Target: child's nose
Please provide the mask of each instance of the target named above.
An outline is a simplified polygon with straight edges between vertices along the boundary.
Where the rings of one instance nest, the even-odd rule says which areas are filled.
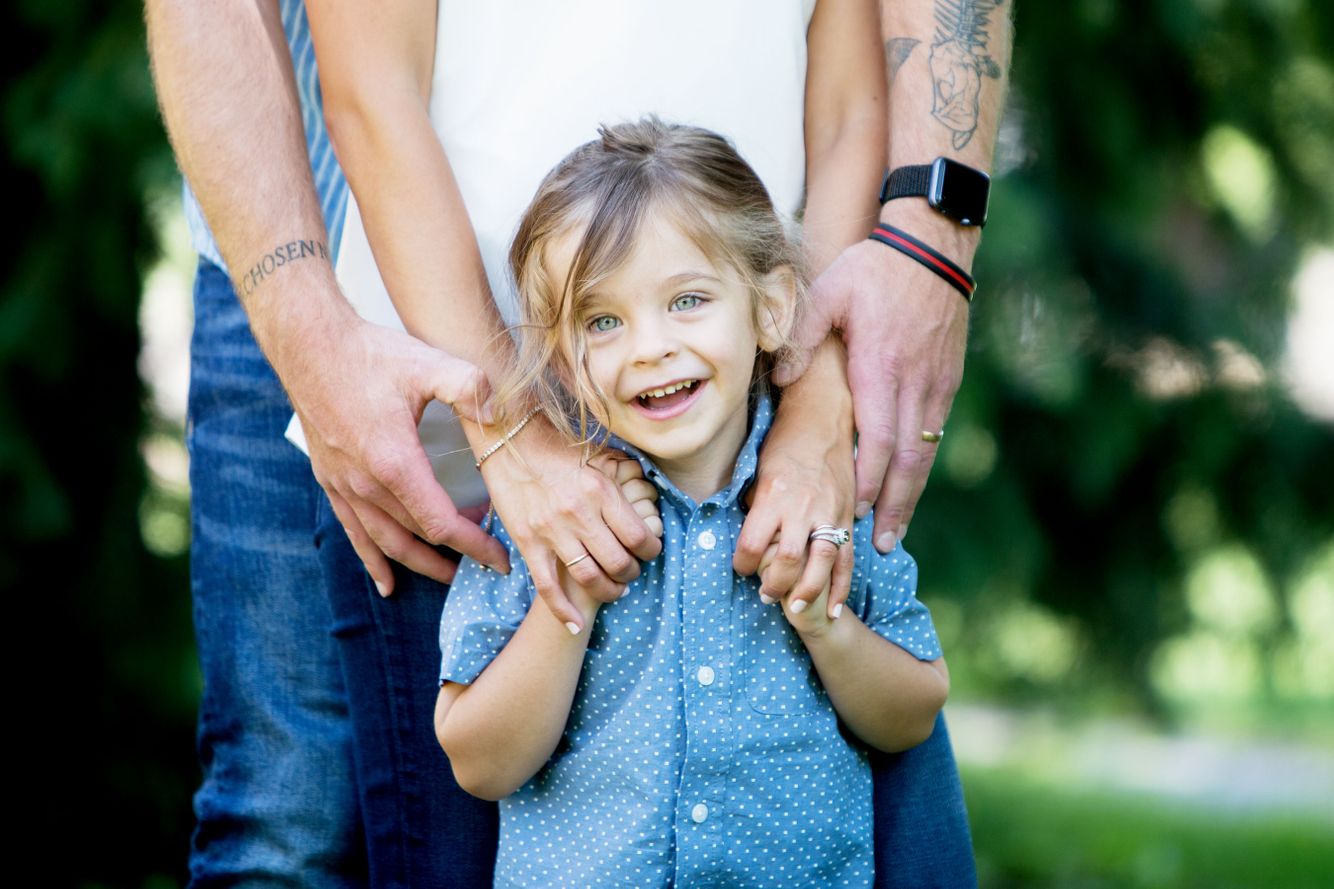
[[[651,324],[638,324],[634,340],[634,351],[633,360],[638,364],[649,364],[661,361],[675,356],[679,350],[679,341],[672,335],[667,325]]]

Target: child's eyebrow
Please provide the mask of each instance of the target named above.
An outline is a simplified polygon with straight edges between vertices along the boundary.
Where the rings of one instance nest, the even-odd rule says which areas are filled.
[[[674,285],[690,281],[703,280],[720,283],[720,279],[713,275],[702,271],[685,271],[672,276],[666,279],[664,283],[670,285]]]

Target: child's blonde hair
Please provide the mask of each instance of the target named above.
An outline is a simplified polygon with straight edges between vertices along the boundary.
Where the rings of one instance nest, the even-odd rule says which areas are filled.
[[[535,405],[558,427],[588,445],[607,415],[606,396],[588,375],[583,311],[591,292],[631,255],[639,231],[652,214],[667,213],[716,268],[734,270],[752,293],[752,321],[758,331],[769,308],[766,292],[767,277],[785,267],[790,269],[795,298],[802,291],[801,253],[779,217],[761,180],[724,137],[702,128],[666,123],[652,116],[636,122],[600,127],[599,138],[576,148],[546,176],[522,218],[508,258],[519,295],[520,320],[517,364],[497,388],[495,404],[499,424],[510,425]],[[550,242],[582,226],[584,230],[562,288],[548,273],[544,261]],[[757,357],[759,381],[788,348],[786,326],[778,323],[779,347]]]

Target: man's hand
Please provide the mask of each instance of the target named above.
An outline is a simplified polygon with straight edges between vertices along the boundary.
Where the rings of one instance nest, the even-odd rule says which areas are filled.
[[[775,374],[780,385],[798,378],[805,368],[804,355],[824,338],[830,328],[840,331],[848,350],[848,369],[858,440],[856,460],[856,515],[863,516],[875,505],[874,546],[887,554],[906,532],[936,456],[937,445],[923,441],[922,431],[942,431],[962,378],[968,323],[968,304],[947,284],[915,261],[869,239],[847,248],[813,284],[808,309],[795,334],[799,355]]]
[[[661,542],[623,492],[618,479],[627,469],[583,462],[580,447],[568,444],[540,415],[483,464],[483,472],[495,509],[524,558],[536,589],[554,615],[574,633],[584,629],[585,619],[579,608],[567,597],[561,585],[558,565],[564,565],[570,579],[591,597],[602,602],[616,601],[639,572],[638,560],[651,560],[661,551]]]
[[[450,582],[457,567],[429,544],[444,544],[502,572],[509,571],[505,547],[477,526],[476,519],[461,514],[438,483],[418,437],[417,424],[427,404],[435,398],[473,416],[488,394],[485,377],[475,366],[430,347],[404,333],[361,320],[348,312],[324,327],[320,337],[285,361],[283,380],[299,416],[308,444],[313,468],[351,542],[382,595],[390,595],[394,581],[389,559],[442,582]]]

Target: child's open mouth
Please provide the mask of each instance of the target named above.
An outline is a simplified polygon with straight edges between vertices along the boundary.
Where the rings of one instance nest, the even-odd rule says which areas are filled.
[[[660,418],[676,415],[684,409],[702,387],[705,381],[697,380],[685,380],[660,388],[648,390],[636,397],[635,404],[645,412]]]

